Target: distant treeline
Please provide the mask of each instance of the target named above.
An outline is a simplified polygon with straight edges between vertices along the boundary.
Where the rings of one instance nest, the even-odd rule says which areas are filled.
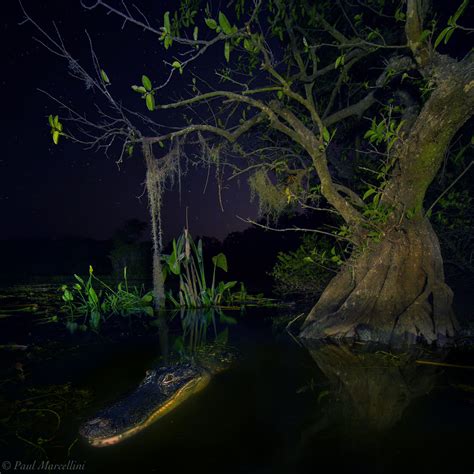
[[[0,257],[1,261],[0,280],[1,284],[39,280],[43,277],[70,276],[75,273],[86,274],[90,264],[98,275],[119,276],[124,265],[128,266],[129,277],[144,280],[151,279],[151,242],[141,240],[125,241],[115,237],[109,240],[101,241],[87,238],[73,237],[58,239],[21,239],[0,241]],[[273,284],[272,278],[268,275],[276,261],[278,252],[293,249],[298,246],[299,238],[296,232],[277,233],[256,228],[250,228],[240,232],[233,232],[222,242],[212,237],[202,237],[206,263],[210,266],[212,256],[224,251],[228,259],[229,271],[225,279],[243,281],[249,290],[255,292],[269,292]],[[169,243],[164,250],[166,254],[170,249]],[[196,241],[201,237],[192,235]]]

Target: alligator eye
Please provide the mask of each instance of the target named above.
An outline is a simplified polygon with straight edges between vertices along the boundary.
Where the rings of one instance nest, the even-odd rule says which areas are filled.
[[[174,381],[174,376],[171,374],[166,374],[163,379],[162,382],[164,384],[168,384]]]

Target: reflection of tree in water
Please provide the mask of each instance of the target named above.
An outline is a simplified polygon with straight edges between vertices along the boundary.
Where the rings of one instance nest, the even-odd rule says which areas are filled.
[[[358,431],[369,432],[379,432],[389,429],[400,420],[406,408],[417,398],[429,393],[435,385],[437,368],[419,366],[415,361],[422,350],[414,350],[404,353],[394,354],[380,350],[360,349],[353,349],[343,345],[326,344],[306,347],[319,368],[329,380],[332,392],[335,396],[334,405],[330,411],[331,422],[341,423],[353,433]]]

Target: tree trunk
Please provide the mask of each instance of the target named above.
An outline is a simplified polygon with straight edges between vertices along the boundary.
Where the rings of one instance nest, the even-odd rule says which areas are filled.
[[[380,243],[372,245],[350,261],[330,283],[304,323],[301,337],[312,339],[335,338],[352,338],[394,344],[424,341],[442,345],[455,335],[457,323],[451,307],[453,291],[445,284],[442,258],[438,240],[428,220],[424,219],[407,223],[403,228],[393,229]]]
[[[445,282],[439,242],[423,210],[425,194],[441,165],[454,135],[474,112],[474,60],[470,57],[459,63],[440,56],[434,56],[434,70],[437,86],[417,117],[397,145],[397,160],[390,180],[380,202],[393,210],[380,243],[369,242],[368,246],[356,248],[350,260],[330,283],[308,316],[303,326],[301,337],[309,339],[337,338],[353,338],[394,344],[423,341],[443,345],[454,335],[458,326],[451,307],[452,292]]]

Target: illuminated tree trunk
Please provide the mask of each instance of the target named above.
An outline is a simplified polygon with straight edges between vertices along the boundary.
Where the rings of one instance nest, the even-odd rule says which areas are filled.
[[[381,228],[381,241],[377,243],[369,240],[368,246],[356,248],[350,260],[330,283],[306,319],[300,337],[311,339],[330,338],[354,338],[394,343],[404,341],[413,342],[420,340],[442,344],[455,335],[457,324],[451,306],[453,293],[444,281],[443,263],[438,240],[423,210],[423,203],[427,189],[442,164],[447,149],[454,135],[472,114],[474,107],[474,62],[470,60],[466,63],[448,63],[437,74],[444,74],[405,137],[401,139],[397,151],[397,164],[383,197],[382,203],[394,209],[389,221]]]
[[[348,263],[330,283],[308,316],[302,336],[308,338],[353,338],[389,343],[414,342],[419,338],[430,342],[437,341],[441,343],[454,336],[457,326],[456,320],[451,308],[452,292],[444,281],[443,264],[438,240],[428,220],[424,219],[393,230],[379,243],[355,257],[353,263]]]

